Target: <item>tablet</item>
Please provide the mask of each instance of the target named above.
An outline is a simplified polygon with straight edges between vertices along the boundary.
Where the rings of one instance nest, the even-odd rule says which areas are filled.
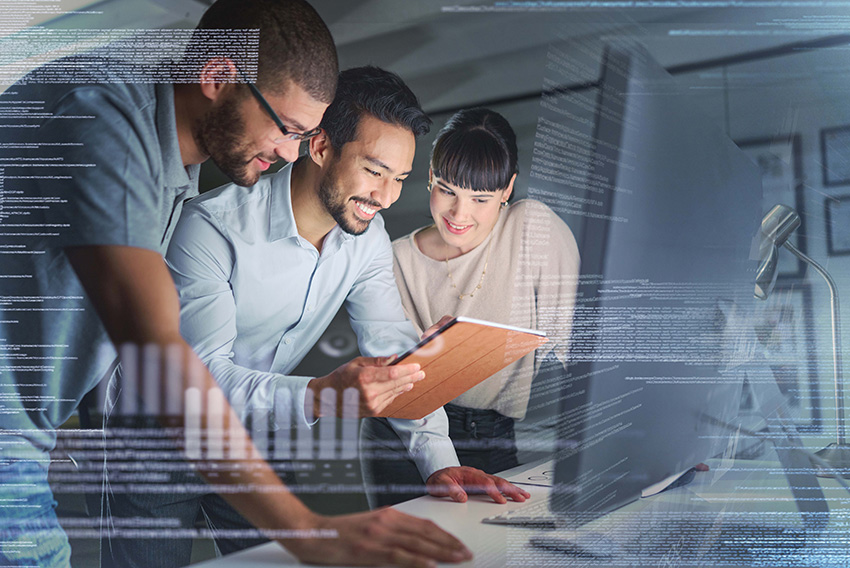
[[[464,317],[455,317],[392,363],[419,363],[426,376],[409,391],[398,396],[380,415],[385,417],[415,419],[424,417],[548,341],[544,332],[510,326]]]

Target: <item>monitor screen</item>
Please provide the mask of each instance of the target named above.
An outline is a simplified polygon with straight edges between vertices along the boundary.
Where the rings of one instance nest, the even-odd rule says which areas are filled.
[[[558,511],[602,513],[637,499],[642,489],[724,452],[729,440],[728,428],[719,425],[733,421],[741,402],[742,363],[751,351],[752,328],[745,314],[753,302],[753,281],[757,262],[751,258],[751,247],[760,222],[761,183],[757,167],[718,127],[691,107],[673,79],[638,45],[608,47],[603,61],[590,170],[583,199],[583,232],[580,237],[581,271],[571,345],[571,365],[562,389],[562,407],[552,509]]]

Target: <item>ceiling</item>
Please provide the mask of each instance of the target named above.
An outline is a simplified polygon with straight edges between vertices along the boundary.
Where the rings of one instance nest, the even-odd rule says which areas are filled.
[[[694,102],[728,123],[736,110],[744,119],[753,113],[729,98],[737,95],[749,105],[763,104],[764,96],[781,92],[794,100],[830,97],[843,101],[850,90],[850,10],[844,2],[724,1],[566,1],[562,2],[454,0],[310,0],[330,28],[337,43],[342,68],[365,64],[376,64],[401,74],[439,125],[453,110],[486,103],[508,116],[518,135],[521,155],[518,188],[525,187],[538,114],[541,90],[597,81],[604,44],[638,39],[662,65],[677,72],[693,94]],[[17,16],[0,20],[0,39],[25,23],[42,22],[53,29],[192,28],[211,0],[108,0],[93,3],[80,0],[59,0],[59,5],[76,13],[21,15],[21,2],[0,0],[0,12]],[[420,142],[413,174],[405,187],[424,187],[429,137]],[[424,191],[406,192],[392,212],[428,212]],[[207,165],[201,182],[210,187],[226,181]]]
[[[668,67],[716,59],[850,32],[850,10],[841,2],[795,2],[755,2],[649,1],[483,2],[479,0],[311,0],[334,34],[343,67],[371,63],[399,72],[421,98],[427,110],[455,109],[478,103],[539,93],[550,46],[554,43],[581,45],[586,52],[599,54],[602,44],[637,37],[661,64]],[[148,28],[193,26],[211,0],[107,0],[100,2],[61,0],[58,6],[73,13],[56,17],[56,9],[16,20],[62,28]],[[0,12],[20,14],[22,3],[0,0]],[[595,79],[599,67],[590,65],[585,74],[588,80]]]

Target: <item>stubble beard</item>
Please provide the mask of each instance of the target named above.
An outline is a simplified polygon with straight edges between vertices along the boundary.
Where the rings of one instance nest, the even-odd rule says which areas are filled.
[[[228,178],[238,185],[247,187],[253,185],[259,180],[260,172],[252,172],[248,167],[251,161],[246,159],[247,154],[244,143],[245,128],[237,108],[236,101],[232,100],[207,112],[192,131],[196,143],[202,152],[207,155]]]
[[[328,172],[323,176],[319,183],[319,195],[322,205],[344,232],[354,235],[359,235],[365,232],[368,228],[371,220],[367,221],[354,217],[354,222],[350,219],[353,215],[348,213],[347,206],[349,200],[345,199],[339,186],[338,180],[336,175],[335,166],[332,165]]]

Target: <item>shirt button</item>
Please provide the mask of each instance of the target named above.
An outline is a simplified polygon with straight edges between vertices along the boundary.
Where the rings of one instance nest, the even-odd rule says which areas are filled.
[[[292,340],[292,339],[288,337],[284,339],[284,343],[288,345],[289,344],[291,344]]]
[[[313,307],[312,309],[312,306],[308,306],[307,309],[308,312],[312,311]]]

